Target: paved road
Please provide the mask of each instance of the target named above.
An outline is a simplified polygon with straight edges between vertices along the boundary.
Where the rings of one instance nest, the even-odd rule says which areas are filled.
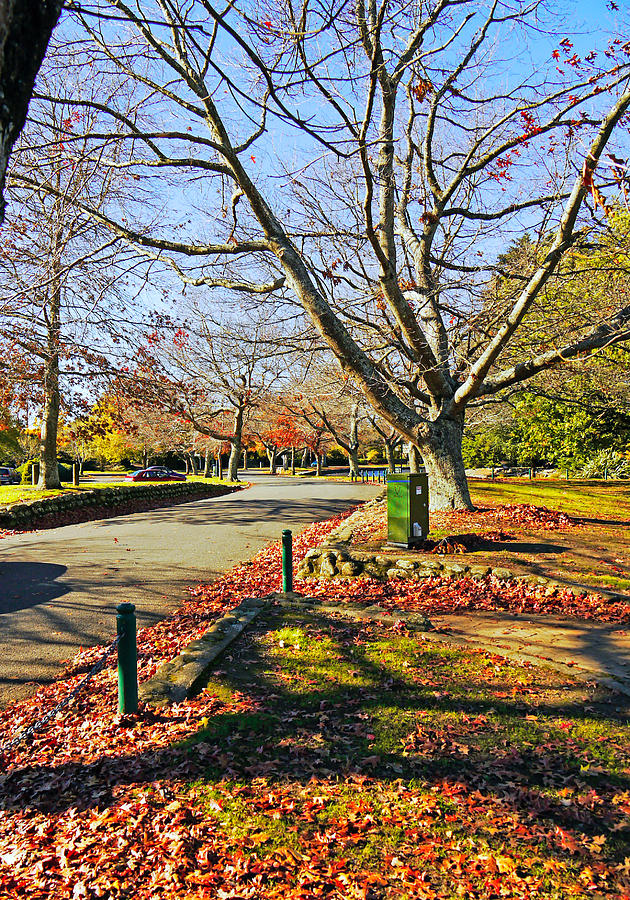
[[[12,536],[0,541],[0,707],[33,692],[37,684],[52,680],[61,668],[60,663],[79,648],[106,641],[114,633],[114,605],[125,600],[137,604],[139,626],[150,624],[172,613],[186,597],[186,586],[213,579],[279,537],[283,528],[297,529],[310,522],[328,518],[356,502],[374,496],[379,486],[250,475],[253,487],[224,497],[75,525]]]

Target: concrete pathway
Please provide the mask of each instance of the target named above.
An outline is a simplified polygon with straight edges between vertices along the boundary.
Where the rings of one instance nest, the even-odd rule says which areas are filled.
[[[38,683],[52,680],[60,670],[62,661],[72,656],[77,649],[110,640],[115,632],[115,605],[126,600],[137,604],[139,626],[150,624],[174,612],[186,597],[186,587],[201,582],[208,582],[279,537],[283,528],[298,530],[310,522],[324,520],[377,493],[380,486],[329,482],[316,479],[271,477],[248,472],[246,477],[254,483],[250,489],[221,497],[85,523],[11,536],[0,541],[0,706],[33,693]]]
[[[545,664],[581,679],[593,680],[630,697],[630,626],[621,626],[589,620],[554,617],[546,615],[520,615],[496,612],[471,612],[462,614],[430,615],[431,621],[438,631],[425,635],[429,639],[444,640],[453,643],[479,647],[519,661],[527,661],[538,665]]]

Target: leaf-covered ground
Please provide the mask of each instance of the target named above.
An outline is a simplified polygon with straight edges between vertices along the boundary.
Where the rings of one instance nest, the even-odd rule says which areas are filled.
[[[146,713],[117,722],[111,715],[61,724],[36,753],[24,754],[0,780],[0,897],[59,898],[336,898],[549,898],[630,896],[630,729],[608,696],[596,695],[547,670],[517,667],[490,653],[454,651],[394,629],[343,622],[330,616],[273,613],[235,646],[198,699],[157,714]]]
[[[273,611],[233,647],[206,690],[190,702],[121,719],[116,716],[115,669],[112,662],[47,729],[0,760],[0,899],[147,898],[331,898],[532,897],[630,897],[630,730],[618,697],[586,689],[551,671],[515,666],[492,654],[451,650],[393,628],[349,624],[334,617],[282,615]],[[267,594],[280,586],[280,551],[276,544],[208,586],[199,587],[176,617],[139,632],[141,681],[206,629],[212,618],[246,596]],[[96,647],[77,656],[62,679],[23,702],[0,712],[0,744],[49,708],[75,684],[101,651]],[[336,519],[307,528],[295,541],[296,561],[340,522]],[[375,597],[389,586],[354,582],[355,598],[391,604],[392,595]],[[433,602],[448,602],[448,587],[435,583]],[[486,587],[499,599],[506,586],[496,581]],[[399,585],[397,602],[418,602]]]
[[[468,554],[467,563],[505,567],[518,574],[531,574],[585,585],[594,591],[605,590],[630,594],[630,486],[628,482],[500,481],[492,482],[470,479],[471,496],[478,509],[472,512],[458,511],[431,515],[430,537],[436,540],[459,533],[496,536],[496,532],[507,532],[505,539]],[[354,534],[356,548],[374,552],[387,540],[387,515],[385,502]]]

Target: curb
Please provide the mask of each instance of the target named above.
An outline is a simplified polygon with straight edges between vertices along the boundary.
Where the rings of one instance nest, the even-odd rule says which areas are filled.
[[[240,635],[244,630],[263,610],[277,606],[305,611],[321,609],[361,621],[373,621],[388,625],[404,622],[411,630],[426,632],[433,627],[424,614],[401,612],[394,616],[377,606],[367,607],[351,604],[342,605],[292,593],[273,593],[262,598],[247,598],[215,622],[202,636],[185,647],[176,658],[163,664],[151,678],[139,686],[138,696],[141,701],[156,706],[182,702],[195,694],[202,686],[216,660]]]
[[[192,642],[174,659],[162,665],[151,679],[139,686],[139,700],[158,706],[170,703],[179,703],[192,696],[201,686],[216,659],[242,632],[246,626],[252,622],[267,605],[265,599],[247,598],[240,604],[231,610],[208,629],[201,638]]]

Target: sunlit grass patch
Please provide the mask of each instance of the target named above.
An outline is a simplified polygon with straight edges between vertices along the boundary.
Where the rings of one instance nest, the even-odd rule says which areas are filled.
[[[514,504],[525,503],[544,506],[567,513],[574,516],[617,517],[622,514],[630,519],[630,483],[626,481],[617,482],[609,481],[581,481],[520,480],[490,481],[478,479],[470,479],[471,496],[477,505],[491,504]]]
[[[347,880],[344,893],[375,898],[489,896],[565,898],[606,891],[623,883],[623,861],[630,853],[630,727],[616,711],[617,700],[549,669],[519,666],[491,653],[459,650],[377,625],[349,623],[330,616],[294,612],[262,622],[238,647],[207,686],[225,705],[186,745],[204,747],[208,773],[193,786],[194,795],[228,846],[264,874],[269,890],[280,890],[283,879],[317,885],[322,892],[342,861]]]

